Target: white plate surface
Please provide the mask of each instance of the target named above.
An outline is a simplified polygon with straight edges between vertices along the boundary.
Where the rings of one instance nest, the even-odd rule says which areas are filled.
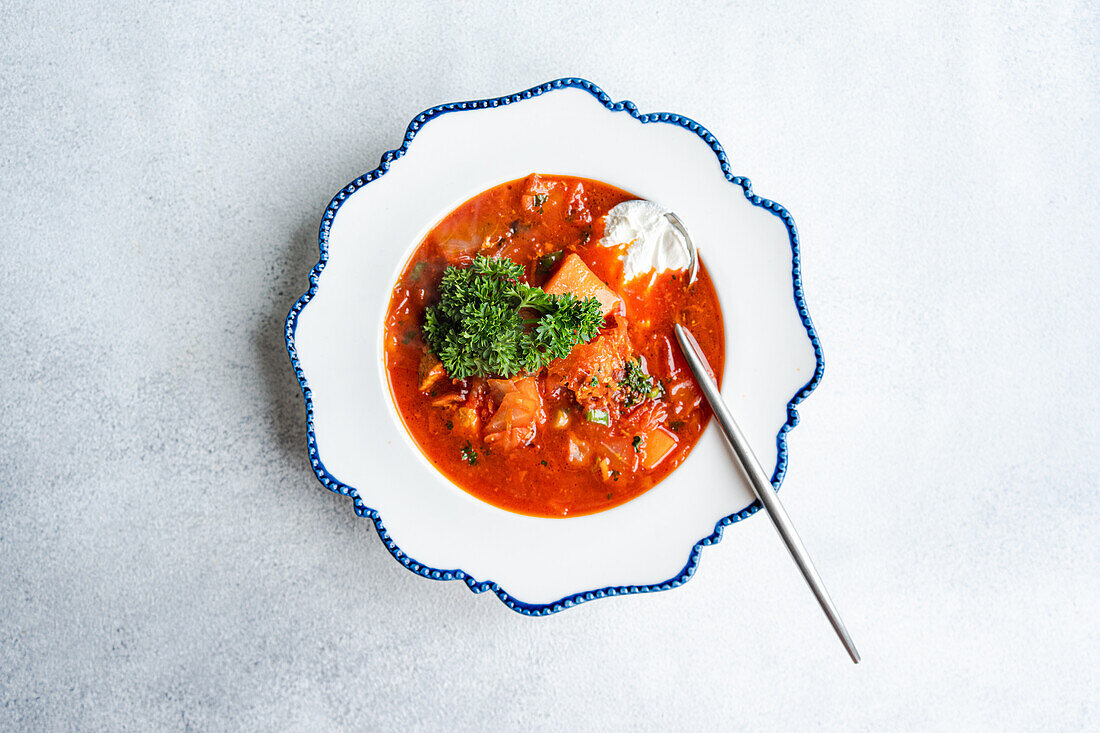
[[[336,198],[322,227],[323,270],[288,319],[288,343],[311,404],[311,427],[316,453],[315,467],[348,487],[380,517],[400,559],[432,578],[431,569],[461,570],[456,575],[479,591],[489,587],[516,609],[539,613],[560,608],[559,599],[583,600],[596,589],[645,590],[687,577],[694,568],[693,549],[725,517],[738,514],[752,503],[752,492],[732,462],[715,425],[711,424],[686,462],[658,486],[633,501],[603,513],[567,519],[532,518],[506,512],[471,497],[439,474],[416,448],[397,415],[386,380],[382,353],[383,319],[391,290],[403,265],[424,234],[451,209],[488,187],[535,172],[581,176],[605,181],[676,211],[691,232],[717,288],[725,321],[726,359],[723,392],[764,467],[777,465],[777,436],[788,422],[788,404],[816,374],[817,354],[796,302],[792,278],[792,236],[780,215],[746,197],[746,188],[727,179],[715,150],[696,132],[679,124],[643,124],[628,111],[611,112],[597,94],[569,81],[523,101],[432,116],[418,127],[403,156]]]

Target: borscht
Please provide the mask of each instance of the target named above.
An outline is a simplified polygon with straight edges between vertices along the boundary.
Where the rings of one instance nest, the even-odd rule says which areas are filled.
[[[663,225],[659,207],[606,183],[572,176],[534,174],[484,191],[452,211],[423,238],[407,262],[392,292],[385,320],[384,350],[386,370],[395,406],[414,443],[440,472],[470,495],[508,511],[543,517],[571,517],[602,511],[635,498],[661,481],[685,460],[705,429],[711,414],[677,346],[672,327],[678,322],[692,332],[720,381],[724,362],[724,332],[717,294],[705,266],[693,269]]]

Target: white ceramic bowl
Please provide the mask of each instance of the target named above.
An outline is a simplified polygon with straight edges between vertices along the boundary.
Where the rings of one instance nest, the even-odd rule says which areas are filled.
[[[453,208],[488,187],[535,172],[575,175],[605,181],[675,211],[686,224],[716,285],[725,320],[726,360],[723,393],[762,463],[776,468],[772,479],[778,487],[786,465],[785,434],[797,421],[794,405],[810,393],[822,374],[821,352],[802,298],[796,229],[785,208],[753,194],[749,180],[733,175],[718,140],[696,122],[670,113],[640,114],[631,102],[614,102],[594,84],[580,79],[560,79],[508,97],[436,106],[413,119],[400,148],[384,155],[380,166],[342,189],[327,207],[320,229],[320,259],[310,275],[311,289],[294,304],[286,323],[287,347],[306,400],[310,459],[319,479],[327,488],[353,497],[356,512],[373,520],[386,546],[401,563],[427,578],[463,580],[475,593],[491,589],[512,609],[534,615],[547,614],[592,598],[671,588],[693,574],[701,547],[720,540],[723,527],[756,511],[751,491],[733,463],[715,425],[710,425],[686,462],[656,487],[625,505],[597,514],[563,520],[516,515],[479,501],[449,482],[430,465],[406,433],[391,399],[383,363],[383,320],[390,292],[406,259],[427,231]]]

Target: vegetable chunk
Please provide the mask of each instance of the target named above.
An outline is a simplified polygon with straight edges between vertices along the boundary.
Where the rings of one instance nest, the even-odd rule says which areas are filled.
[[[604,319],[598,300],[574,297],[571,293],[552,294],[522,282],[524,267],[507,258],[493,259],[478,255],[467,268],[448,267],[441,278],[438,303],[425,309],[422,332],[430,350],[441,362],[447,374],[456,379],[478,376],[513,376],[522,371],[536,372],[552,360],[567,356],[576,344],[589,341],[596,336]]]
[[[678,442],[676,436],[663,427],[657,427],[646,434],[644,454],[642,462],[643,468],[652,469],[664,460],[675,448]]]
[[[635,195],[594,179],[534,173],[502,183],[462,202],[425,234],[395,280],[386,313],[382,356],[392,403],[410,439],[440,475],[482,503],[521,515],[562,518],[589,515],[631,501],[666,479],[691,454],[712,415],[676,344],[675,323],[687,326],[720,376],[725,354],[722,314],[711,278],[702,262],[690,282],[681,269],[661,266],[644,278],[624,279],[632,237],[610,241],[612,210],[638,200]]]
[[[578,300],[594,296],[600,303],[604,318],[618,306],[621,301],[620,296],[605,285],[577,254],[571,253],[565,257],[561,265],[557,271],[544,286],[545,291],[552,294],[572,293]]]
[[[422,392],[429,392],[438,381],[446,376],[446,373],[441,362],[433,355],[426,352],[421,358],[418,368],[418,389]]]
[[[538,423],[545,421],[542,398],[538,388],[537,380],[531,376],[506,380],[491,379],[487,381],[493,397],[500,400],[499,406],[486,426],[484,438],[485,443],[507,450],[530,444],[535,439]]]
[[[598,337],[587,343],[578,345],[566,358],[553,361],[548,368],[549,375],[574,392],[578,403],[589,408],[603,409],[617,417],[619,411],[618,398],[620,393],[618,383],[623,375],[623,366],[632,351],[632,347],[624,320],[616,317],[611,319],[609,326],[603,329]]]

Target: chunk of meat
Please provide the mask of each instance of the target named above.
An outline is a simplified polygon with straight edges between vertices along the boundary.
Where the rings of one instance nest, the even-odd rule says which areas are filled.
[[[418,389],[422,392],[428,392],[441,379],[446,376],[446,372],[442,364],[438,358],[429,352],[425,352],[421,358],[418,367]]]
[[[533,377],[522,377],[504,380],[492,379],[488,380],[489,390],[495,401],[499,400],[498,406],[485,428],[483,439],[486,444],[505,450],[509,450],[529,444],[533,441],[537,432],[538,424],[546,420],[537,380]]]
[[[465,401],[466,395],[462,391],[458,391],[445,394],[432,400],[431,404],[435,407],[449,407]]]
[[[464,406],[478,414],[483,419],[487,419],[493,411],[490,402],[489,389],[485,379],[480,377],[475,377],[469,380],[468,389]]]
[[[577,401],[582,405],[607,410],[613,419],[619,412],[620,391],[617,384],[623,378],[623,366],[633,353],[624,319],[615,318],[593,341],[576,346],[567,357],[552,362],[548,367],[549,382],[556,380],[574,392]]]
[[[607,317],[621,302],[620,296],[608,287],[584,262],[576,253],[570,253],[564,259],[556,272],[544,286],[545,291],[552,294],[572,293],[578,300],[593,296],[600,302],[603,315]]]

